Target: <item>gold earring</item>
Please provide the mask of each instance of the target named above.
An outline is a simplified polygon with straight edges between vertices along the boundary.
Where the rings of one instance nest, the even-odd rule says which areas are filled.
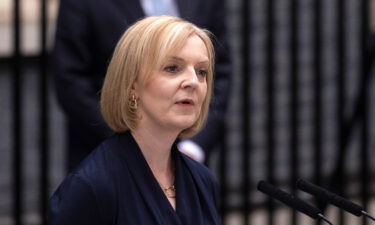
[[[134,93],[133,95],[132,93],[131,99],[129,101],[129,106],[130,110],[134,112],[138,107],[138,103],[136,98]]]

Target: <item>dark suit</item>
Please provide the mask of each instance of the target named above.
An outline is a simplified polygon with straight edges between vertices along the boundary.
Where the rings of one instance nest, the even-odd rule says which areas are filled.
[[[56,85],[58,99],[67,116],[69,135],[69,154],[70,168],[75,165],[96,146],[112,133],[105,124],[99,111],[99,103],[100,91],[105,73],[112,53],[119,38],[128,27],[140,18],[144,17],[144,13],[138,0],[61,0],[56,33],[55,47],[53,53]],[[217,62],[215,70],[215,85],[213,103],[206,128],[198,135],[192,139],[206,151],[211,150],[223,134],[224,126],[224,115],[228,100],[230,81],[230,54],[226,51],[227,45],[225,23],[224,4],[222,0],[177,0],[180,16],[203,28],[207,29],[214,33],[218,40],[215,44]]]
[[[105,141],[88,156],[63,182],[50,200],[49,225],[162,225],[218,225],[219,221],[216,209],[216,183],[208,169],[178,151],[175,144],[172,148],[172,154],[175,164],[176,212],[172,207],[160,187],[137,144],[130,133],[130,131],[123,134],[117,134]]]

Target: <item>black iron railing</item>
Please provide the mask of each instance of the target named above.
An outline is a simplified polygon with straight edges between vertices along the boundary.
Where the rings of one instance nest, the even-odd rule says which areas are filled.
[[[241,89],[240,94],[232,97],[239,126],[235,128],[228,123],[227,137],[223,142],[216,165],[221,188],[221,199],[220,210],[224,224],[233,212],[242,217],[242,224],[253,224],[254,213],[260,208],[266,212],[265,222],[270,225],[280,223],[274,219],[280,205],[254,190],[259,177],[277,186],[283,187],[292,193],[299,195],[295,188],[295,181],[299,178],[307,179],[318,185],[324,186],[346,197],[359,199],[362,206],[367,209],[375,194],[370,188],[375,183],[370,143],[375,143],[375,138],[370,128],[375,125],[373,97],[371,90],[374,86],[374,74],[372,70],[375,46],[369,27],[369,0],[352,1],[292,0],[272,1],[252,0],[232,1],[228,0],[227,5],[237,6],[227,13],[237,22],[229,25],[233,42],[240,45],[231,52],[241,61],[233,62],[241,68],[233,77],[239,80],[233,89]],[[24,114],[28,113],[25,108],[22,96],[29,91],[24,88],[24,61],[25,57],[21,51],[21,35],[21,19],[20,0],[13,0],[13,54],[0,62],[12,68],[12,91],[11,95],[12,137],[12,146],[8,146],[12,156],[12,167],[11,174],[12,212],[10,216],[16,225],[25,224],[24,193],[25,184],[23,170],[25,172],[24,153],[28,149],[24,142]],[[52,136],[49,128],[53,120],[50,102],[51,95],[48,68],[47,27],[47,0],[40,0],[40,52],[32,57],[37,58],[38,84],[38,99],[35,103],[38,108],[38,120],[40,133],[38,135],[39,206],[37,212],[40,218],[40,224],[47,224],[46,214],[48,198],[50,194],[51,167],[49,148],[53,138],[65,138]],[[288,209],[290,224],[298,224],[301,215]],[[340,211],[335,224],[346,224],[346,215]],[[281,32],[287,34],[282,46],[278,40]],[[311,34],[307,43],[301,32],[307,30]],[[284,23],[280,24],[280,10],[285,10]],[[254,47],[261,42],[263,51],[259,54]],[[238,176],[239,183],[231,183],[231,176]],[[238,154],[236,164],[229,160],[234,154]],[[309,15],[310,22],[303,21],[306,11]],[[348,165],[354,161],[355,168],[349,171]],[[327,205],[316,203],[319,208],[326,209]],[[237,132],[242,138],[230,139]],[[258,31],[263,33],[263,40],[259,41]],[[235,167],[239,167],[240,174],[232,172]],[[280,75],[286,80],[282,85],[279,81]],[[282,163],[279,156],[284,154],[286,158]],[[350,151],[354,151],[355,158],[350,158]],[[330,6],[331,14],[326,12],[329,4],[334,4]],[[356,55],[355,59],[348,60],[349,55]],[[280,94],[288,97],[281,102]],[[287,116],[279,117],[282,110]],[[306,88],[310,94],[306,100]],[[307,64],[303,54],[308,55]],[[304,134],[306,126],[310,133]],[[254,166],[257,162],[261,162],[261,166]],[[280,176],[280,170],[284,171],[284,175]],[[309,110],[306,117],[306,104]],[[364,218],[362,224],[368,224]],[[239,150],[232,146],[240,146]],[[280,138],[280,133],[286,135]],[[333,154],[327,156],[327,151]],[[350,92],[349,87],[355,91]]]

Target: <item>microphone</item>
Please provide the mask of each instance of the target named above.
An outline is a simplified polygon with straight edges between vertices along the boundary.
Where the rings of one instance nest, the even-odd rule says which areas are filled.
[[[264,181],[259,181],[257,187],[258,190],[280,201],[296,210],[301,212],[309,216],[314,219],[318,219],[318,218],[323,220],[329,224],[332,225],[332,223],[325,217],[324,216],[320,210],[315,207],[292,195],[282,190],[277,188],[270,184]]]
[[[296,184],[298,188],[314,196],[321,201],[327,202],[336,206],[344,210],[357,216],[359,216],[363,215],[375,221],[375,218],[366,212],[364,210],[362,207],[333,193],[318,186],[308,182],[302,179],[299,179]]]

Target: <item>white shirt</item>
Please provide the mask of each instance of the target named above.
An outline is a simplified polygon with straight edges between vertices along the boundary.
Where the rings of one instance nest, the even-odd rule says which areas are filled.
[[[179,16],[177,4],[176,4],[175,0],[140,0],[141,5],[146,15],[149,16],[164,15]]]

